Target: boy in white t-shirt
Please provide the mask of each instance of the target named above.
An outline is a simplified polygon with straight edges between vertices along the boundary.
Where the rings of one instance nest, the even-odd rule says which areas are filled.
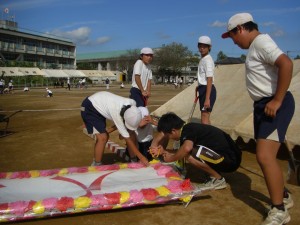
[[[271,200],[271,209],[262,225],[279,225],[288,223],[290,220],[288,209],[293,206],[293,201],[290,194],[284,190],[284,181],[280,165],[278,163],[276,158],[281,144],[285,141],[285,136],[295,110],[295,102],[293,96],[289,90],[289,86],[292,79],[293,64],[290,58],[282,52],[268,34],[259,33],[258,26],[254,21],[252,15],[248,13],[238,13],[231,17],[228,22],[227,31],[222,35],[222,39],[230,37],[234,43],[242,49],[248,49],[248,52],[245,63],[246,69],[246,85],[250,96],[254,102],[253,117],[254,115],[254,136],[257,142],[256,149],[256,157],[263,173]]]
[[[200,55],[201,53],[201,58],[199,62],[197,74],[198,81],[198,85],[197,89],[199,98],[199,102],[201,115],[201,124],[210,124],[210,115],[214,106],[216,99],[217,92],[214,83],[214,71],[215,67],[214,62],[210,54],[212,46],[211,39],[207,36],[200,36],[198,40],[198,48]]]
[[[130,90],[130,98],[134,99],[136,101],[137,107],[143,106],[142,107],[148,106],[147,105],[147,101],[151,94],[151,89],[152,71],[149,66],[153,59],[153,50],[150,48],[146,47],[142,49],[141,48],[140,58],[136,62],[134,66],[132,77],[132,86]]]
[[[136,135],[135,131],[138,127],[142,118],[141,111],[137,108],[134,100],[120,96],[104,91],[94,93],[90,96],[85,98],[81,105],[81,115],[87,130],[88,134],[92,134],[95,136],[96,140],[94,147],[94,159],[91,166],[98,166],[102,164],[102,160],[106,144],[109,139],[109,134],[117,129],[121,137],[125,139],[127,147],[128,147],[130,156],[136,156],[144,165],[148,165],[148,160],[139,151],[136,145]],[[114,125],[110,128],[106,128],[106,121],[108,120],[112,121]]]

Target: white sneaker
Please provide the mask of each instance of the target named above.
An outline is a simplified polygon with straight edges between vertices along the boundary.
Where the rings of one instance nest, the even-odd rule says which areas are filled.
[[[224,177],[220,178],[222,179],[213,178],[215,177],[210,177],[210,178],[206,183],[205,181],[205,186],[207,187],[211,187],[215,189],[216,190],[223,189],[227,187],[227,184]]]
[[[290,220],[291,219],[289,214],[288,211],[288,210],[283,211],[278,209],[275,207],[273,207],[269,212],[267,217],[263,222],[261,225],[282,225],[288,223]]]
[[[285,209],[289,209],[293,207],[294,206],[294,202],[292,198],[292,196],[289,192],[288,194],[288,197],[287,198],[283,198],[283,202],[285,207]]]
[[[293,207],[294,206],[294,202],[292,198],[292,195],[288,192],[287,191],[288,196],[287,198],[283,198],[283,203],[286,210],[287,210]],[[271,209],[271,205],[267,206],[267,211],[268,213]]]
[[[92,166],[101,166],[102,164],[102,162],[96,162],[94,159],[91,165]]]

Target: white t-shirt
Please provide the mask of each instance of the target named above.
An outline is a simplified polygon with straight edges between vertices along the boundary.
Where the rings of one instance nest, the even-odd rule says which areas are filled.
[[[212,77],[213,79],[213,84],[214,82],[214,71],[215,67],[214,62],[211,56],[211,55],[208,54],[200,60],[198,67],[197,75],[198,79],[198,84],[201,85],[207,85],[207,77]]]
[[[125,138],[129,138],[129,134],[121,116],[120,113],[121,110],[124,105],[131,105],[136,106],[136,102],[132,99],[131,99],[116,95],[112,93],[104,91],[102,91],[94,94],[87,98],[89,99],[96,110],[107,119],[112,120],[116,126],[120,134]]]
[[[269,97],[274,95],[277,89],[278,69],[274,64],[278,57],[283,53],[278,47],[268,34],[260,34],[254,39],[249,48],[249,51],[247,55],[245,64],[246,70],[246,84],[250,97],[255,101],[257,101],[264,97]]]
[[[140,60],[137,60],[134,66],[132,77],[132,87],[138,88],[138,84],[137,86],[135,79],[135,75],[140,75],[140,80],[141,78],[142,85],[145,91],[147,88],[148,80],[152,80],[152,71],[149,67],[148,65],[144,64],[142,60],[138,59]]]
[[[144,142],[151,141],[153,138],[153,134],[156,127],[150,123],[149,122],[146,126],[142,127],[138,127],[137,131],[136,129],[137,138],[138,142],[142,143]],[[147,108],[145,107],[139,107],[139,108],[142,113],[142,118],[149,115],[149,112]]]

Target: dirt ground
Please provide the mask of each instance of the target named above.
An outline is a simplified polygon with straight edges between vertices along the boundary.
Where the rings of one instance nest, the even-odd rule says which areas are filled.
[[[21,90],[15,90],[14,94],[0,95],[0,111],[6,111],[0,113],[8,115],[12,113],[8,111],[25,110],[11,117],[8,129],[13,134],[0,138],[0,172],[31,170],[36,169],[40,170],[90,165],[93,157],[93,140],[82,133],[82,122],[79,109],[81,103],[85,97],[97,91],[105,90],[105,86],[101,87],[91,87],[82,90],[78,89],[67,90],[63,88],[51,89],[54,94],[53,98],[45,98],[45,89],[34,89],[26,93]],[[211,225],[218,224],[260,224],[265,214],[265,208],[269,201],[268,195],[261,172],[256,162],[254,151],[255,146],[254,142],[246,143],[239,141],[243,149],[243,157],[241,167],[234,173],[224,175],[229,185],[228,189],[209,192],[193,200],[187,208],[177,202],[163,205],[156,205],[90,213],[84,213],[58,217],[25,221],[9,224],[40,225],[63,225],[67,224],[90,225],[96,224],[109,225],[135,224],[150,225],[180,225],[187,224],[191,225],[206,224]],[[150,113],[184,89],[176,89],[171,86],[165,86],[155,85],[153,89],[152,96],[149,101],[149,107]],[[287,188],[292,192],[295,205],[290,211],[292,218],[290,225],[300,225],[300,206],[299,202],[300,194],[300,187],[295,185],[287,184]],[[188,178],[195,182],[201,181],[201,174],[188,166]],[[127,97],[129,93],[129,85],[123,90],[117,85],[111,87],[109,91]],[[104,157],[106,163],[114,163],[123,159],[108,151]],[[287,172],[287,154],[282,154],[279,160],[286,178]],[[124,146],[123,142],[118,139],[118,133],[116,132],[111,135],[112,140]],[[0,131],[4,128],[5,124],[0,122]],[[193,96],[187,100],[193,101]]]

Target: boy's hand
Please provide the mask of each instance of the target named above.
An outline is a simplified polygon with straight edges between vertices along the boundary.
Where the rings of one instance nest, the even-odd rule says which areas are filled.
[[[155,147],[150,147],[148,151],[149,151],[149,153],[153,156],[151,157],[155,157],[153,158],[157,157],[162,154],[162,150],[163,150],[162,146],[159,146]]]
[[[140,158],[139,157],[140,162],[146,166],[149,166],[149,162],[147,158],[143,156]]]
[[[151,122],[151,118],[148,114],[148,116],[146,116],[143,118],[142,119],[139,125],[140,127],[144,127],[145,126],[149,123]]]
[[[175,155],[171,153],[170,153],[166,151],[163,153],[163,155],[164,161],[167,162],[172,162],[175,161],[171,158]]]

